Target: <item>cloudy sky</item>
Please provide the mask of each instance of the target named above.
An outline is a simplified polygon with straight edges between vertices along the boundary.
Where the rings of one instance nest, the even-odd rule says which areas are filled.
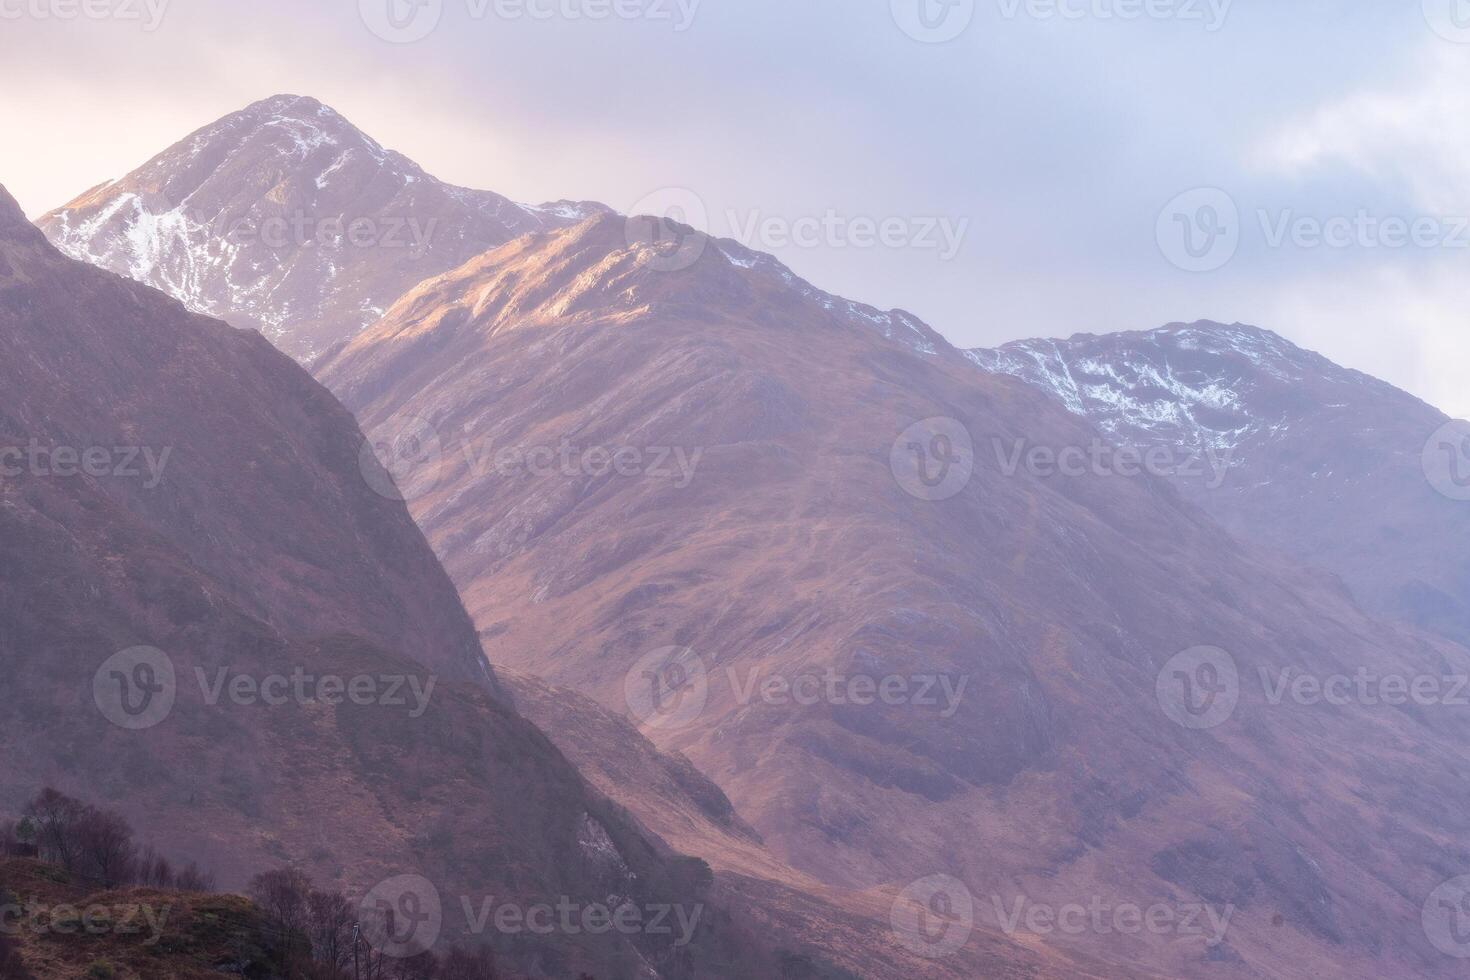
[[[1019,338],[1136,329],[1192,318],[1253,322],[1401,386],[1457,415],[1468,416],[1470,261],[1470,4],[1458,0],[401,0],[0,0],[0,178],[33,216],[130,169],[200,125],[278,91],[313,95],[444,179],[529,200],[596,198],[624,211],[673,194],[702,213],[707,229],[771,251],[823,288],[885,307],[908,308],[965,347]]]

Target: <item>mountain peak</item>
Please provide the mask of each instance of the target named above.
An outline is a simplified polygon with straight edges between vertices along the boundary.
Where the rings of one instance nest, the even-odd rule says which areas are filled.
[[[245,108],[245,112],[257,111],[278,113],[319,114],[340,115],[329,107],[312,97],[286,93],[282,93],[254,102]]]
[[[1019,340],[994,349],[967,351],[968,358],[989,372],[1012,375],[1052,394],[1075,414],[1089,419],[1111,437],[1129,444],[1147,445],[1164,442],[1194,451],[1234,452],[1256,439],[1283,432],[1313,404],[1351,404],[1363,397],[1402,399],[1410,397],[1375,378],[1336,364],[1319,354],[1298,346],[1274,331],[1246,324],[1205,321],[1171,323],[1158,328],[1101,335],[1081,333],[1066,339]]]
[[[422,175],[422,171],[405,157],[391,153],[334,109],[309,96],[282,94],[257,101],[205,127],[155,161],[173,154],[184,144],[193,155],[217,153],[217,147],[230,154],[259,140],[266,140],[283,146],[287,157],[295,157],[300,164],[329,165],[344,152],[366,152],[379,164]],[[276,134],[274,130],[282,131],[286,138]]]
[[[1280,423],[1284,404],[1276,393],[1293,387],[1308,377],[1322,377],[1337,382],[1354,382],[1353,375],[1268,330],[1244,324],[1197,321],[1172,323],[1155,329],[1102,335],[1078,334],[1066,340],[1033,339],[1013,342],[991,350],[969,350],[968,357],[987,371],[1013,375],[1055,395],[1072,413],[1090,419],[1111,437],[1132,444],[1166,438],[1193,451],[1231,451],[1252,435]]]
[[[521,205],[493,192],[458,187],[439,181],[410,159],[384,147],[318,99],[287,93],[264,98],[197,130],[123,178],[98,187],[43,217],[37,224],[64,253],[165,290],[192,310],[258,329],[284,351],[305,362],[365,329],[408,289],[522,235],[569,226],[602,209],[600,205],[565,201],[539,206]]]
[[[1272,330],[1238,322],[1226,324],[1208,320],[1176,322],[1146,332],[1144,336],[1160,340],[1167,340],[1179,349],[1202,349],[1217,353],[1235,350],[1245,353],[1297,359],[1310,353]]]
[[[677,221],[645,215],[624,216],[604,209],[566,227],[526,236],[475,257],[458,268],[426,280],[404,293],[378,322],[312,366],[322,377],[334,370],[332,361],[355,361],[389,337],[457,336],[469,344],[466,322],[482,337],[548,325],[561,328],[569,323],[619,325],[645,318],[675,318],[693,333],[709,324],[746,319],[849,329],[861,335],[877,335],[923,357],[960,359],[964,357],[919,319],[899,309],[887,312],[827,293],[799,278],[776,258],[729,239],[717,239]]]

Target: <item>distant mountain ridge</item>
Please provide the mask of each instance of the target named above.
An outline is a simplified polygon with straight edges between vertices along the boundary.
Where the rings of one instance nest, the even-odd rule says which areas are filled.
[[[1265,329],[1204,321],[1147,331],[1020,341],[967,354],[986,371],[1012,375],[1044,391],[1122,445],[1176,449],[1185,455],[1210,453],[1230,466],[1218,487],[1198,478],[1177,477],[1173,484],[1232,530],[1341,575],[1364,606],[1378,615],[1406,621],[1470,646],[1470,505],[1438,492],[1426,472],[1426,442],[1450,420],[1443,412],[1370,375],[1342,367]]]
[[[195,311],[259,329],[280,348],[303,362],[370,324],[403,292],[423,279],[524,233],[564,226],[605,208],[595,203],[562,201],[537,206],[518,204],[498,194],[452,186],[434,178],[406,156],[381,146],[328,106],[308,97],[281,95],[259,101],[198,130],[121,179],[101,185],[42,217],[37,223],[63,252],[164,290]]]

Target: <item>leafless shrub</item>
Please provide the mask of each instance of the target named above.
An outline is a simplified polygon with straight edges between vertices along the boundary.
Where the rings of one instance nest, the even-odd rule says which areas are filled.
[[[106,888],[113,888],[134,880],[136,849],[131,828],[125,819],[113,811],[86,806],[73,829],[76,870],[84,877],[100,883]]]

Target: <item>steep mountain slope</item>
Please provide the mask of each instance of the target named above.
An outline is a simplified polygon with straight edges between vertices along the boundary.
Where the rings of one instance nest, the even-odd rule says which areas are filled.
[[[447,578],[399,502],[377,491],[367,466],[376,464],[350,414],[332,396],[257,335],[186,313],[165,297],[58,255],[6,197],[4,215],[5,351],[0,376],[7,397],[0,411],[13,450],[2,462],[35,476],[81,469],[79,460],[52,460],[50,447],[105,450],[106,462],[91,479],[83,471],[68,485],[96,485],[215,582],[211,591],[287,636],[351,632],[438,670],[485,680],[472,627]]]
[[[707,858],[715,872],[714,898],[722,906],[734,910],[774,946],[788,951],[782,965],[790,977],[810,977],[820,963],[833,964],[839,977],[969,979],[980,975],[989,978],[1113,978],[1122,975],[1121,965],[1101,963],[1072,951],[1027,948],[993,927],[977,929],[962,948],[937,959],[911,949],[898,939],[892,920],[897,897],[893,888],[854,893],[831,887],[778,861],[738,816],[724,793],[681,756],[661,753],[628,719],[569,689],[554,688],[531,676],[501,671],[519,709],[548,734],[591,783],[679,851]]]
[[[145,840],[216,871],[225,887],[238,887],[253,873],[289,862],[365,901],[376,882],[411,874],[420,910],[440,897],[444,941],[493,942],[509,964],[533,976],[680,977],[772,975],[764,947],[707,898],[708,869],[677,856],[588,786],[542,733],[509,707],[481,657],[470,621],[405,508],[372,489],[385,479],[350,415],[300,368],[257,336],[190,313],[159,292],[61,256],[0,191],[0,495],[0,757],[0,795],[6,816],[45,783],[122,810]],[[649,931],[517,933],[475,924],[480,903],[607,905],[702,909],[690,941]]]
[[[1463,713],[1448,705],[1304,704],[1261,683],[1287,667],[1321,678],[1365,670],[1440,678],[1470,669],[1464,649],[1368,620],[1333,581],[1241,545],[1160,480],[1001,466],[992,445],[1087,446],[1099,432],[1013,378],[981,376],[953,350],[923,348],[860,326],[770,262],[754,262],[735,245],[712,242],[693,263],[669,262],[680,241],[646,242],[610,216],[508,244],[406,294],[378,324],[320,362],[319,373],[382,442],[399,446],[412,509],[465,596],[492,659],[581,691],[636,720],[659,747],[681,751],[718,784],[780,859],[831,886],[887,894],[949,875],[932,908],[958,913],[967,896],[984,931],[955,950],[1006,927],[1025,945],[1094,956],[1118,975],[1321,977],[1452,976],[1460,965],[1433,946],[1420,921],[1434,888],[1467,868]],[[1060,927],[1042,911],[1163,908],[1173,929]],[[1183,678],[1234,710],[1211,728],[1190,727]],[[1222,663],[1187,652],[1206,644],[1224,648]],[[1229,920],[1208,936],[1204,907]]]
[[[563,201],[541,206],[518,205],[497,194],[445,185],[399,154],[385,149],[333,110],[310,98],[282,94],[256,103],[195,132],[123,178],[91,190],[40,219],[39,225],[63,252],[162,289],[193,310],[259,329],[280,348],[303,362],[375,321],[392,300],[417,282],[523,233],[563,226],[600,209],[599,205]]]
[[[1178,488],[1230,529],[1340,575],[1366,609],[1470,644],[1470,558],[1461,544],[1470,537],[1470,504],[1435,489],[1427,455],[1441,450],[1429,442],[1450,421],[1444,414],[1378,379],[1343,368],[1268,331],[1242,325],[1199,323],[1102,336],[1079,335],[1065,341],[1033,340],[968,353],[985,369],[1011,374],[1045,390],[1121,445],[1168,449],[1173,460],[1202,460],[1203,466],[1169,474]]]

